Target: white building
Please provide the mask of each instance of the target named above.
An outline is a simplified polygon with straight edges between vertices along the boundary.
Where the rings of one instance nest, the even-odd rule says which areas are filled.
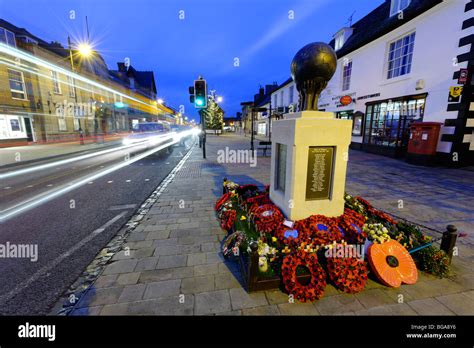
[[[474,164],[474,126],[472,84],[469,80],[472,75],[473,55],[473,2],[465,0],[386,0],[383,4],[351,26],[338,30],[330,44],[335,48],[339,60],[336,72],[319,99],[318,109],[335,112],[337,117],[354,119],[352,147],[372,152],[398,157],[405,156],[410,135],[409,126],[414,122],[441,122],[441,130],[436,149],[437,160],[447,165],[461,165]],[[469,79],[459,100],[447,101],[451,87],[459,87],[458,78],[461,69],[468,69]]]

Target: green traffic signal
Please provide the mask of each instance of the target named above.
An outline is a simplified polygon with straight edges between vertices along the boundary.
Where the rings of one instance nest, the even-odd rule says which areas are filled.
[[[200,98],[196,98],[195,100],[195,104],[198,106],[203,106],[204,104],[204,100]]]

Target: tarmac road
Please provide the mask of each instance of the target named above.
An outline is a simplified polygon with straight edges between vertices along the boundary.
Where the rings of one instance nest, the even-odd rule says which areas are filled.
[[[2,214],[15,212],[0,224],[0,246],[24,244],[37,245],[38,257],[36,262],[26,258],[0,257],[0,315],[40,315],[47,314],[63,292],[72,284],[98,253],[110,240],[175,166],[186,153],[193,142],[189,141],[184,145],[169,147],[170,153],[164,150],[149,155],[138,160],[139,156],[143,156],[151,149],[135,148],[121,149],[89,158],[4,179],[0,183],[0,207]],[[100,172],[114,169],[117,169],[101,177],[88,179]],[[36,203],[31,208],[23,210],[32,200]],[[130,158],[124,166],[119,168],[124,162],[129,153]],[[75,183],[79,187],[71,189],[71,183]]]

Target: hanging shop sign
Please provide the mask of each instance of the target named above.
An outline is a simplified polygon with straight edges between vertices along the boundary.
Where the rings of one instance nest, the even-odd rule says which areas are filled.
[[[462,94],[463,88],[462,86],[451,86],[449,92],[448,102],[459,102],[461,94]]]
[[[346,106],[352,103],[353,101],[352,97],[348,95],[344,95],[346,96],[342,96],[339,101],[341,105]]]
[[[468,69],[463,68],[465,69],[460,69],[459,72],[458,84],[463,85],[467,83],[468,79]]]

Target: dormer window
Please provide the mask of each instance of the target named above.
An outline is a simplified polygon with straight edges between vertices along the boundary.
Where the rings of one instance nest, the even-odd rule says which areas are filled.
[[[412,0],[391,0],[391,5],[390,16],[392,16],[396,15],[405,9],[410,5],[410,1]]]
[[[16,47],[16,45],[15,34],[12,32],[1,27],[0,28],[0,42],[1,42],[10,46]]]
[[[349,37],[352,35],[353,29],[349,27],[345,27],[340,30],[333,36],[335,41],[335,47],[334,47],[336,51],[343,47],[343,46]]]

